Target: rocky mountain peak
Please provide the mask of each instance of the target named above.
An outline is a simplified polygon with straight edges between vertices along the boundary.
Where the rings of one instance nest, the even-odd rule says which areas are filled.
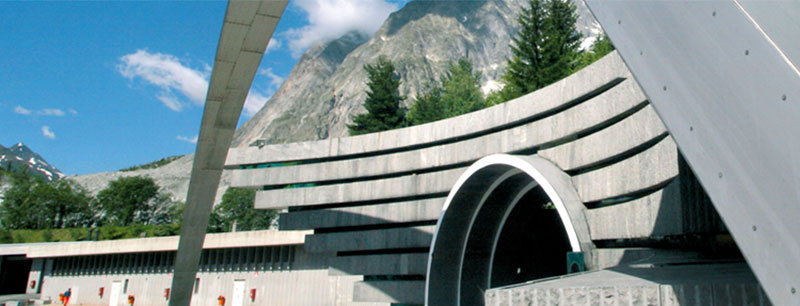
[[[55,180],[67,176],[50,164],[41,156],[29,148],[21,142],[20,142],[8,148],[0,146],[0,168],[7,169],[14,171],[25,171],[49,181]]]
[[[474,1],[412,1],[389,16],[382,26],[371,38],[357,32],[350,32],[335,40],[318,42],[306,51],[283,84],[261,110],[237,130],[233,142],[234,147],[246,146],[261,138],[268,143],[283,143],[346,136],[346,125],[356,113],[362,112],[367,78],[362,66],[375,62],[379,56],[386,56],[393,61],[401,80],[401,94],[408,96],[404,106],[410,107],[417,92],[422,91],[441,77],[450,62],[465,56],[471,60],[476,71],[481,71],[484,92],[500,88],[499,78],[505,70],[506,58],[510,56],[509,45],[518,28],[516,17],[521,8],[528,3],[524,0],[478,0]],[[589,39],[601,32],[582,0],[577,0],[578,28]]]

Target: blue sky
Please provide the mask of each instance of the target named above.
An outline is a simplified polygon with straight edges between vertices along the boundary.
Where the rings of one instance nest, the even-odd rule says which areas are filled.
[[[205,94],[227,2],[213,1],[181,2],[93,2],[0,2],[0,144],[7,147],[21,141],[68,175],[111,171],[173,155],[194,152]],[[241,119],[240,125],[261,107],[288,75],[300,55],[314,41],[338,37],[351,29],[373,33],[388,15],[408,0],[292,0],[279,24],[257,74]]]

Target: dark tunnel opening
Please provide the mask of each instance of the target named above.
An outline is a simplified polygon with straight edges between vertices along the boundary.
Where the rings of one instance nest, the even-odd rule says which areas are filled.
[[[567,235],[557,211],[541,188],[537,187],[525,194],[511,211],[504,224],[495,247],[491,271],[491,287],[496,287],[514,284],[532,280],[566,274],[567,270],[566,253],[572,251]]]

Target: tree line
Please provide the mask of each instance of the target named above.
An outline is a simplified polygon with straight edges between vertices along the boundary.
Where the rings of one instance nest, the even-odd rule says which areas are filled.
[[[152,178],[144,176],[134,176],[122,177],[110,182],[108,186],[93,196],[78,184],[68,179],[62,179],[49,182],[25,173],[5,172],[0,175],[6,177],[11,186],[5,193],[0,206],[0,230],[46,230],[70,228],[91,228],[106,227],[110,228],[131,227],[136,233],[148,231],[147,226],[156,226],[169,225],[166,230],[154,231],[160,235],[175,235],[179,229],[185,204],[180,201],[173,200],[170,194],[162,191]],[[215,207],[209,222],[208,232],[221,232],[233,230],[253,230],[269,228],[277,216],[276,212],[269,210],[255,210],[253,204],[256,190],[229,188],[222,197],[222,202]]]
[[[431,82],[425,89],[416,93],[416,98],[409,110],[402,108],[405,97],[399,93],[400,79],[392,62],[386,56],[380,56],[376,63],[363,66],[368,75],[367,97],[364,103],[367,113],[354,115],[347,129],[352,136],[426,123],[467,113],[516,98],[551,84],[588,65],[615,49],[606,36],[599,37],[588,50],[579,50],[582,37],[575,27],[577,16],[574,4],[569,0],[528,0],[528,8],[523,8],[516,20],[520,27],[510,45],[512,57],[507,59],[506,71],[501,78],[503,87],[484,96],[480,86],[481,72],[474,71],[473,64],[466,57],[450,63],[446,72],[438,81]]]

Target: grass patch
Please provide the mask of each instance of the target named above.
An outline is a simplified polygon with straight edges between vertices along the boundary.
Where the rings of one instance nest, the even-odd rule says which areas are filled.
[[[13,243],[63,242],[72,241],[86,241],[88,237],[88,228],[62,228],[64,229],[22,230],[0,230],[0,243],[4,244]],[[100,231],[99,240],[110,240],[149,237],[158,237],[179,235],[180,225],[176,224],[162,224],[160,225],[143,225],[121,226],[110,226],[93,228]]]

